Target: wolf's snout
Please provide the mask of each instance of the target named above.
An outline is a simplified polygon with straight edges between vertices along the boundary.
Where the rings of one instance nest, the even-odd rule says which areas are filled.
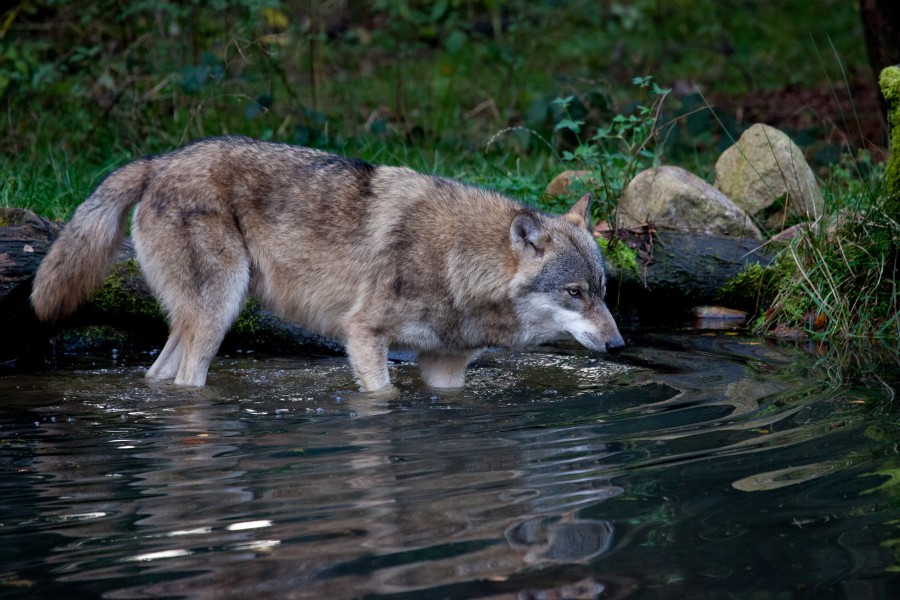
[[[613,351],[621,348],[625,346],[625,342],[620,334],[616,334],[615,336],[605,342],[605,346],[607,351]]]

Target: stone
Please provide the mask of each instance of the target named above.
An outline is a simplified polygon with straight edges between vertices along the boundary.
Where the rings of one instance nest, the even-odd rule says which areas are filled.
[[[566,170],[553,178],[546,188],[546,194],[553,196],[559,196],[568,194],[573,183],[577,180],[591,175],[591,171],[587,170]]]
[[[684,231],[762,239],[761,233],[745,212],[719,191],[697,176],[679,167],[661,166],[638,173],[625,189],[616,211],[616,219],[619,229],[631,229],[648,223],[658,228],[669,228]]]
[[[744,132],[740,139],[720,156],[716,164],[716,187],[767,229],[780,230],[798,219],[814,221],[823,215],[824,200],[813,172],[799,147],[784,132],[764,124],[755,124]]]

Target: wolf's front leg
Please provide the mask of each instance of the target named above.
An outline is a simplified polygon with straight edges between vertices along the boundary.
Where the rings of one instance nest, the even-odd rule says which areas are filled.
[[[348,327],[346,350],[349,361],[360,384],[363,391],[375,391],[391,387],[387,364],[388,350],[388,343],[386,339],[378,336],[366,328],[361,326]]]
[[[465,383],[465,374],[467,366],[480,352],[479,350],[456,353],[439,353],[427,351],[420,352],[417,357],[420,370],[423,379],[428,386],[438,388],[463,388]]]

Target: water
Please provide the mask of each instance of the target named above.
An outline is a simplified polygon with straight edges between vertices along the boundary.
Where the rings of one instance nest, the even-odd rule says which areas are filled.
[[[206,389],[188,390],[148,383],[141,377],[151,357],[125,355],[72,359],[47,372],[0,376],[0,598],[437,598],[552,599],[621,598],[900,598],[900,427],[887,383],[840,384],[839,366],[806,351],[726,334],[675,333],[639,335],[624,353],[605,359],[567,346],[525,353],[488,353],[473,366],[465,392],[436,392],[421,386],[413,364],[401,362],[391,367],[400,394],[378,400],[354,392],[349,368],[337,358],[257,359],[247,354],[216,360]],[[896,382],[896,373],[880,372],[883,382]]]

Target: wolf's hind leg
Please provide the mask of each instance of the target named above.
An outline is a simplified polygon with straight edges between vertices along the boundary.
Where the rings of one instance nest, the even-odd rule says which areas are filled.
[[[147,378],[158,380],[164,380],[173,379],[177,374],[182,358],[183,350],[181,342],[182,333],[173,329],[164,347],[156,360],[146,374]]]
[[[201,386],[205,384],[209,366],[231,325],[237,317],[244,303],[246,297],[249,277],[247,268],[219,272],[222,277],[208,281],[200,289],[199,295],[189,299],[185,306],[176,307],[171,312],[172,332],[179,332],[181,338],[178,344],[183,349],[181,359],[174,382],[176,385]]]
[[[463,388],[465,383],[465,374],[467,366],[480,352],[476,351],[456,353],[440,353],[425,351],[418,353],[418,364],[423,379],[428,386],[438,388]]]
[[[214,323],[208,323],[202,328],[194,326],[184,333],[183,356],[174,381],[175,385],[195,386],[199,387],[205,385],[209,367],[222,341],[230,326],[231,321],[218,320]]]
[[[134,234],[139,259],[148,282],[167,313],[170,326],[170,336],[163,350],[147,374],[151,378],[165,379],[173,377],[176,385],[201,386],[205,384],[208,368],[230,326],[238,315],[248,292],[250,273],[250,261],[243,238],[231,217],[212,210],[205,212],[198,208],[178,212],[162,213],[154,208],[140,207],[135,217],[137,227]]]

